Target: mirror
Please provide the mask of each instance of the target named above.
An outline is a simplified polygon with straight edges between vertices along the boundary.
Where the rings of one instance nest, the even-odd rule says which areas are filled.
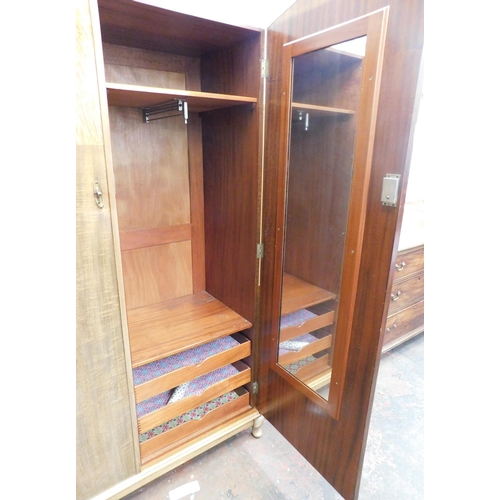
[[[328,401],[340,300],[341,284],[344,266],[354,164],[354,158],[365,52],[367,36],[363,36],[292,57],[291,70],[287,185],[286,189],[280,330],[277,364]]]

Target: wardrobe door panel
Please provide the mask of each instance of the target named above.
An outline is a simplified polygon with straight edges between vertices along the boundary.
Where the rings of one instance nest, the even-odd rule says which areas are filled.
[[[381,347],[391,283],[398,243],[411,149],[416,98],[423,42],[423,2],[419,0],[366,0],[362,2],[299,0],[268,28],[269,74],[267,88],[263,231],[265,235],[261,282],[259,356],[259,393],[258,408],[301,454],[348,500],[357,499]],[[347,33],[345,40],[360,37],[359,31],[349,32],[351,22],[382,10],[386,12],[386,39],[381,37],[376,47],[367,44],[365,89],[380,79],[378,98],[365,100],[362,93],[359,109],[351,107],[349,91],[343,93],[342,99],[320,89],[318,80],[320,73],[302,68],[305,75],[315,74],[316,78],[293,89],[293,102],[287,94],[286,80],[292,75],[285,65],[286,58],[300,56],[292,47],[301,40],[315,50],[314,41],[336,27]],[[310,250],[316,241],[344,231],[337,218],[331,215],[332,205],[345,203],[349,188],[341,188],[327,172],[322,183],[306,170],[310,165],[301,160],[310,153],[303,146],[288,145],[289,115],[301,111],[304,135],[317,126],[326,136],[325,116],[341,112],[345,123],[362,110],[355,139],[370,164],[356,180],[356,151],[353,158],[354,166],[350,199],[358,200],[349,207],[348,220],[356,219],[355,225],[347,224],[346,243],[339,241],[336,247],[346,246],[342,257],[352,263],[340,272],[334,270],[331,259],[335,256],[333,247],[316,253]],[[332,318],[337,331],[325,325],[321,330],[333,333],[332,351],[314,353],[308,364],[293,366],[293,377],[277,362],[280,327],[288,339],[291,327],[302,333],[309,323],[312,328],[320,318]],[[299,154],[298,168],[305,169],[298,176],[293,172],[298,189],[310,184],[315,194],[304,197],[286,213],[284,209],[287,192],[288,154]],[[397,207],[388,207],[381,204],[382,180],[388,172],[401,175]],[[324,157],[336,164],[347,159],[330,142],[308,147],[311,153],[325,151]],[[285,247],[283,235],[292,217],[291,234],[300,241],[294,251]],[[372,49],[383,53],[382,66],[367,66],[368,57]],[[332,86],[348,90],[355,72],[348,77],[335,79]],[[326,395],[321,386],[331,378],[321,376],[330,365],[332,385]],[[331,203],[322,205],[317,197],[327,190],[329,182]],[[297,323],[284,322],[285,306],[287,314],[300,316]],[[342,314],[342,304],[334,304],[339,298],[351,304],[347,313]],[[336,353],[341,355],[339,363],[342,372],[334,373]],[[307,220],[307,210],[317,210],[316,218]],[[316,266],[326,261],[327,267],[323,273]],[[360,123],[368,133],[358,134]],[[308,112],[310,129],[303,123]],[[291,281],[297,284],[294,290],[288,288]],[[315,114],[319,118],[314,125],[311,120]],[[322,332],[320,342],[328,337]]]
[[[96,50],[91,19],[91,6],[87,0],[77,0],[77,98],[76,177],[76,321],[76,498],[82,500],[90,498],[135,474],[137,470],[138,447],[134,444],[132,412],[128,386],[119,297],[107,178],[107,169],[101,113],[98,79],[95,62]],[[99,208],[94,200],[93,187],[97,178],[101,190],[103,207]]]

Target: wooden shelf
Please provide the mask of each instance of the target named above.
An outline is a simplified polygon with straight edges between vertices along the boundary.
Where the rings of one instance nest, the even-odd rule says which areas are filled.
[[[287,273],[284,273],[283,282],[283,290],[281,314],[283,316],[302,309],[336,298],[336,294],[307,282]]]
[[[134,368],[222,337],[250,328],[252,324],[209,294],[205,291],[182,297],[158,304],[139,308],[128,311],[129,332],[132,364]]]
[[[187,101],[189,110],[195,112],[201,112],[241,105],[256,103],[258,98],[251,97],[239,96],[173,89],[169,89],[125,84],[107,83],[107,94],[109,106],[135,107],[141,108],[154,106],[168,101],[174,99],[182,99]]]
[[[292,110],[300,111],[309,113],[312,116],[351,116],[355,114],[354,110],[338,108],[329,107],[303,103],[292,102]]]

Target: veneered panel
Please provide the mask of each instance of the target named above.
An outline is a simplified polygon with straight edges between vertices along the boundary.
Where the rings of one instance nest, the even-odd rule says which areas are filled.
[[[122,257],[126,302],[128,310],[168,300],[193,293],[192,281],[191,241],[185,241],[176,243],[136,249],[122,252]]]
[[[187,129],[182,116],[159,120],[148,124],[144,123],[140,109],[133,108],[109,107],[114,170],[116,183],[118,218],[121,231],[137,229],[144,229],[190,223],[189,174],[187,147]]]

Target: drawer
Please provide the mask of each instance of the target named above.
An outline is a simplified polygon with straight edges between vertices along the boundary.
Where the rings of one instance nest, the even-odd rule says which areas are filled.
[[[249,393],[242,387],[216,398],[170,421],[166,422],[160,426],[140,436],[140,452],[142,465],[152,462],[165,453],[169,452],[185,441],[237,417],[250,409]]]
[[[424,246],[419,247],[399,252],[395,264],[394,281],[403,279],[415,273],[423,271],[424,267]]]
[[[406,308],[392,315],[387,318],[386,327],[383,343],[383,353],[424,330],[424,300],[421,301]]]
[[[287,341],[304,334],[333,324],[334,312],[332,309],[322,304],[308,308],[302,309],[281,317],[280,328],[280,342]]]
[[[164,398],[160,395],[137,405],[139,433],[144,433],[189,411],[227,392],[251,382],[251,369],[240,360],[232,365],[220,368],[189,382],[188,387],[180,386],[170,393]],[[183,395],[183,389],[187,392]]]
[[[325,330],[319,330],[314,332],[308,333],[295,338],[286,343],[299,343],[298,346],[293,346],[289,347],[285,342],[280,342],[279,349],[279,357],[278,362],[285,368],[290,364],[312,355],[328,349],[332,346],[333,337],[331,333]]]
[[[423,299],[424,295],[424,273],[419,274],[402,281],[394,282],[391,292],[390,301],[388,312],[388,317],[395,312]]]
[[[250,356],[251,350],[251,342],[241,334],[237,333],[231,336],[218,339],[208,343],[134,369],[133,371],[136,401],[138,403],[170,389],[174,388],[186,382],[226,365]]]

